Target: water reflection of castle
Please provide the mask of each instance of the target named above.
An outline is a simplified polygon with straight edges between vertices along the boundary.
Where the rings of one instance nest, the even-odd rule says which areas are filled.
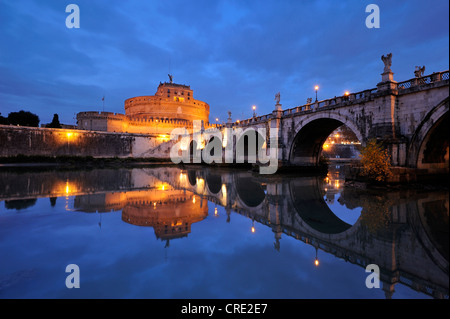
[[[191,232],[191,225],[206,218],[208,214],[207,200],[195,195],[191,192],[182,190],[177,190],[165,183],[159,183],[156,188],[109,193],[79,195],[75,197],[74,204],[74,208],[79,211],[90,212],[99,212],[99,213],[122,210],[122,220],[127,223],[139,226],[149,226],[153,228],[157,238],[166,241],[168,245],[170,239],[185,237]]]

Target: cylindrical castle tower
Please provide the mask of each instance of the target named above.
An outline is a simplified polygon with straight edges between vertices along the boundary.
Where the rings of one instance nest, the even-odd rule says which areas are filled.
[[[189,86],[167,82],[159,84],[156,94],[152,96],[143,96],[133,97],[125,100],[125,115],[131,118],[150,118],[157,119],[184,120],[191,122],[195,120],[201,120],[205,123],[209,123],[209,105],[206,103],[193,98],[193,92]]]

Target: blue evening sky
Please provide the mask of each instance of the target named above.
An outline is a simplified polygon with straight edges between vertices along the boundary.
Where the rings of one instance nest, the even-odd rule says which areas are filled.
[[[0,113],[4,116],[11,112],[23,109],[37,114],[43,123],[50,122],[54,113],[58,113],[62,123],[75,124],[75,113],[83,111],[99,111],[103,110],[102,97],[105,96],[105,111],[124,113],[124,99],[141,95],[153,95],[160,81],[168,81],[169,70],[173,74],[175,83],[190,85],[194,92],[194,98],[207,102],[211,106],[210,122],[217,117],[222,121],[226,120],[228,111],[232,112],[233,120],[251,117],[251,105],[256,105],[258,115],[270,113],[274,108],[274,95],[280,91],[283,109],[305,104],[307,97],[314,97],[314,85],[320,85],[319,100],[341,95],[347,90],[355,92],[375,87],[380,80],[383,69],[382,55],[393,52],[392,67],[395,80],[402,81],[414,77],[415,66],[426,66],[426,74],[449,69],[449,4],[447,0],[414,1],[360,0],[339,1],[325,0],[277,0],[223,0],[161,1],[23,0],[0,0]],[[365,24],[367,4],[376,3],[380,9],[380,29],[368,29]],[[71,3],[77,4],[80,9],[80,29],[66,29],[66,6]]]

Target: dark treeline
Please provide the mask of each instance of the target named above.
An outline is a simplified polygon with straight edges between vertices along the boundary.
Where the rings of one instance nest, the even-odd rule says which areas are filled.
[[[40,120],[38,116],[28,111],[21,110],[18,112],[13,112],[9,113],[7,117],[4,117],[0,115],[0,124],[7,125],[16,125],[34,127],[38,127],[39,125]]]
[[[15,125],[33,127],[39,127],[40,120],[38,116],[28,111],[21,110],[18,112],[13,112],[9,113],[7,117],[3,117],[0,112],[0,125]],[[60,125],[58,114],[54,114],[52,122],[46,125],[46,127],[51,128],[61,128],[61,123]]]

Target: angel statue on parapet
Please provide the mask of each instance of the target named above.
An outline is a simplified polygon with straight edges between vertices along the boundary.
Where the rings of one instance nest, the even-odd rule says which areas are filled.
[[[417,77],[418,78],[423,76],[425,71],[425,66],[419,67],[420,66],[415,66],[415,72],[414,70],[415,77]]]
[[[392,58],[392,53],[390,53],[385,56],[383,54],[381,58],[384,64],[384,72],[391,72]]]
[[[279,104],[280,102],[280,92],[279,92],[275,94],[275,98],[276,104]]]

